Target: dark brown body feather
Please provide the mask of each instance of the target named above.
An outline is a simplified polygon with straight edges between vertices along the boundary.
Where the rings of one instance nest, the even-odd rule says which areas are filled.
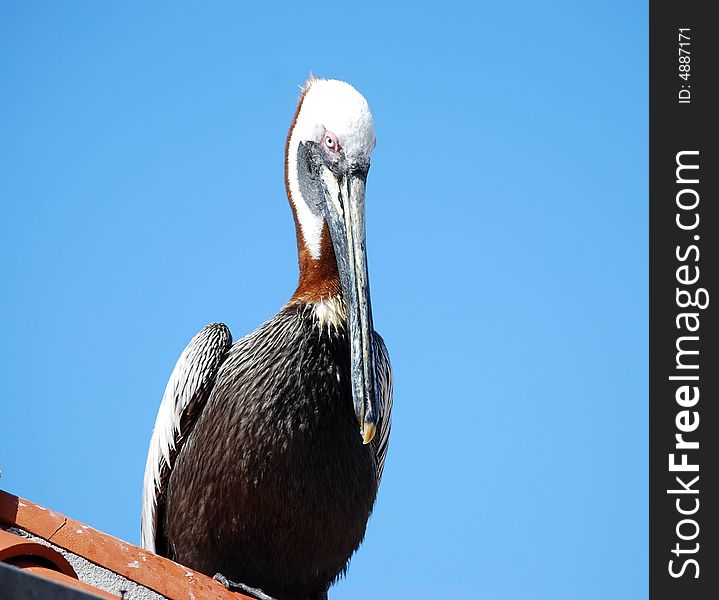
[[[363,445],[352,403],[348,343],[345,328],[318,324],[312,305],[296,301],[251,335],[233,345],[219,371],[207,403],[178,455],[169,478],[164,505],[158,514],[157,551],[209,575],[220,572],[230,579],[258,588],[281,600],[320,598],[330,584],[346,567],[349,558],[361,542],[376,495],[378,480],[376,445]]]

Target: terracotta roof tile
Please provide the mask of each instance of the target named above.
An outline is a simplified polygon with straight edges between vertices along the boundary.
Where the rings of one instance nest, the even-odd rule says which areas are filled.
[[[72,566],[60,553],[49,547],[0,529],[0,561],[12,565],[25,571],[66,585],[80,589],[98,596],[113,600],[118,597],[108,593],[80,581]]]
[[[253,600],[238,593],[230,592],[213,579],[169,560],[127,543],[70,518],[0,490],[0,524],[23,530],[154,591],[173,600]],[[69,563],[57,552],[50,548],[4,531],[0,531],[0,561],[5,562],[3,540],[7,542],[7,556],[25,556],[17,553],[12,554],[12,547],[20,548],[22,543],[26,549],[31,547],[49,562],[34,566],[36,574],[56,578],[56,573],[70,579],[77,577]],[[93,586],[94,593],[103,593]],[[7,535],[17,539],[12,541]],[[111,598],[118,597],[106,593]]]

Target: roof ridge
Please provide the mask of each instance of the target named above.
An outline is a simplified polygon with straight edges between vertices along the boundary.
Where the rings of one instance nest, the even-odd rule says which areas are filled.
[[[0,524],[24,530],[88,561],[115,573],[171,599],[200,598],[211,600],[253,600],[245,596],[227,590],[222,584],[203,574],[93,528],[80,522],[25,499],[0,490]]]

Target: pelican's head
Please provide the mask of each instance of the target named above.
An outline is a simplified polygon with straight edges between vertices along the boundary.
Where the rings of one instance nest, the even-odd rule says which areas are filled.
[[[364,207],[366,179],[370,164],[370,156],[376,142],[373,119],[365,98],[348,83],[336,80],[310,79],[305,87],[289,134],[286,151],[286,169],[288,193],[297,218],[299,242],[319,265],[324,258],[322,239],[326,222],[340,279],[349,328],[353,400],[364,443],[368,443],[374,435],[379,414],[375,376],[375,350],[365,244]]]
[[[375,133],[373,120],[367,101],[358,91],[345,81],[314,79],[309,80],[303,90],[288,140],[286,156],[287,181],[290,198],[297,215],[304,243],[313,258],[318,260],[321,249],[321,233],[326,215],[322,205],[323,198],[318,183],[331,173],[337,181],[350,174],[362,175],[363,182],[369,167],[371,153],[375,145]]]

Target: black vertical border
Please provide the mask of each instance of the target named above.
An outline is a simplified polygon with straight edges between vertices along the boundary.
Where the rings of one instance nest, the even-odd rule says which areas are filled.
[[[719,363],[716,307],[719,303],[718,269],[717,178],[719,174],[716,147],[719,98],[716,92],[719,72],[719,24],[709,16],[710,1],[675,0],[650,2],[650,161],[650,308],[649,364],[650,368],[649,491],[649,588],[651,600],[716,600],[719,596],[719,538],[717,534],[719,459],[717,416]],[[687,451],[690,462],[698,461],[700,471],[693,473],[669,473],[669,454],[683,452],[675,450],[676,416],[683,408],[674,400],[678,382],[669,380],[669,376],[676,374],[676,342],[683,330],[677,329],[676,320],[678,314],[687,310],[678,308],[676,302],[677,268],[683,264],[700,266],[700,280],[693,286],[680,286],[692,292],[703,286],[709,291],[710,303],[706,310],[700,310],[699,349],[699,383],[700,399],[693,409],[699,412],[699,429],[684,437],[700,441],[699,450]],[[699,184],[692,186],[700,195],[699,211],[700,223],[694,232],[681,231],[676,225],[676,194],[685,186],[676,184],[676,154],[686,150],[699,150]],[[686,82],[679,77],[679,28],[691,28],[691,75]],[[676,528],[681,518],[694,518],[700,527],[696,540],[680,540]],[[699,474],[698,494],[672,495],[666,491],[680,487],[674,479],[678,474],[688,481]],[[693,243],[699,247],[699,261],[680,262],[676,256],[677,246],[683,251]],[[673,578],[669,572],[669,561],[673,559],[675,570],[680,572],[684,559],[698,560],[700,577],[695,578],[695,567],[687,565],[684,576]],[[681,496],[684,509],[693,507],[694,498],[699,497],[699,509],[695,515],[679,515],[675,502]],[[679,103],[681,85],[690,85],[691,103]],[[697,554],[672,554],[678,542],[683,550],[700,544]],[[692,524],[684,524],[682,534],[691,535]],[[687,223],[692,217],[690,210],[685,216]]]

